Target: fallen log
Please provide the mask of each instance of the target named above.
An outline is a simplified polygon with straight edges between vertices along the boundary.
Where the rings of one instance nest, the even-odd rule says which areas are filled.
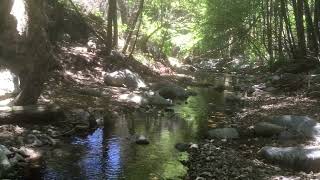
[[[0,107],[0,124],[17,123],[17,124],[26,123],[37,123],[35,124],[44,123],[49,123],[61,121],[65,119],[65,116],[63,110],[58,106],[33,105],[29,105],[31,106],[10,106]]]

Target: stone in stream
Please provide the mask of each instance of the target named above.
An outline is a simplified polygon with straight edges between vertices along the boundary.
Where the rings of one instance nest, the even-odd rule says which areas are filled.
[[[153,94],[155,95],[147,96],[146,99],[146,104],[158,106],[172,106],[172,102],[168,100],[157,94]]]
[[[261,156],[268,161],[272,163],[291,168],[296,170],[300,170],[308,172],[312,171],[315,172],[319,172],[320,170],[320,148],[318,147],[285,147],[287,148],[270,147],[268,146],[263,148],[259,151],[259,155]]]
[[[177,143],[176,145],[175,143],[175,147],[178,151],[182,152],[185,152],[189,149],[190,145],[191,144],[183,143]]]
[[[69,114],[67,114],[68,119],[69,119],[75,122],[83,127],[86,126],[86,129],[88,129],[96,126],[97,124],[96,120],[92,114],[91,114],[87,111],[83,109],[72,109]]]
[[[159,95],[165,98],[166,99],[185,99],[189,97],[189,96],[193,94],[190,90],[190,92],[179,86],[175,85],[174,85],[169,84],[162,87],[158,90]]]
[[[149,140],[143,135],[139,135],[136,139],[136,141],[135,139],[136,144],[142,145],[146,145],[150,144]]]
[[[187,97],[187,93],[186,92],[183,88],[176,86],[170,86],[172,87],[166,86],[168,87],[163,87],[159,89],[159,95],[167,99],[175,99],[179,98],[183,99]]]
[[[230,139],[235,139],[239,138],[239,134],[237,130],[234,128],[220,128],[216,129],[213,129],[208,131],[208,137],[212,139],[213,138]]]
[[[259,136],[268,137],[276,135],[278,135],[285,130],[285,128],[281,126],[274,124],[266,122],[261,122],[257,124],[253,128],[255,135]]]

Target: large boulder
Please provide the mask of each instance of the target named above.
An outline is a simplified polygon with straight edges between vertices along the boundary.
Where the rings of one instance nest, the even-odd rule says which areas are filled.
[[[277,87],[279,87],[286,90],[296,90],[300,88],[306,83],[304,77],[302,75],[290,73],[285,73],[281,75],[280,74],[280,79],[276,78],[275,77],[272,81],[272,84]]]
[[[104,81],[106,85],[113,86],[121,87],[136,88],[141,88],[146,87],[146,85],[142,79],[137,73],[133,73],[133,72],[127,69],[123,70],[121,70],[110,73],[107,73],[104,78]]]
[[[318,123],[313,119],[307,116],[297,116],[289,115],[285,115],[283,116],[277,116],[273,117],[270,123],[286,128],[289,131],[293,132],[301,137],[308,138],[315,138],[320,137],[320,123]]]
[[[263,158],[272,163],[287,167],[292,168],[296,170],[300,170],[309,172],[312,171],[316,172],[320,170],[320,148],[316,147],[288,147],[284,148],[272,147],[263,147],[259,152],[259,153]]]
[[[235,139],[239,138],[239,134],[237,130],[233,128],[216,128],[218,129],[213,129],[208,131],[208,136],[209,138],[213,138],[230,139]]]
[[[285,131],[285,128],[281,126],[274,124],[266,122],[261,122],[257,124],[256,124],[253,129],[255,134],[258,136],[268,137],[276,135],[278,135],[282,132]]]
[[[188,91],[181,87],[176,85],[172,85],[168,84],[168,85],[161,87],[158,91],[159,95],[165,98],[166,99],[184,99],[188,98],[188,97],[191,93],[188,92]]]
[[[154,95],[150,96],[147,96],[146,99],[146,103],[150,105],[161,106],[171,106],[173,105],[171,101],[168,100],[157,94]]]

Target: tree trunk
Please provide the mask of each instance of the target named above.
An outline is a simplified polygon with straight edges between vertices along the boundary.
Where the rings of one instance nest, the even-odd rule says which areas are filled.
[[[50,60],[52,60],[52,56],[51,51],[52,51],[51,46],[48,39],[46,30],[47,28],[46,15],[44,12],[45,1],[39,0],[25,0],[26,9],[28,17],[28,22],[26,36],[26,58],[32,59],[33,63],[29,69],[27,69],[26,74],[23,74],[25,80],[22,83],[22,90],[15,100],[15,105],[29,105],[36,104],[39,97],[42,91],[44,82],[48,79],[47,78]]]
[[[278,2],[278,10],[279,22],[278,43],[278,50],[279,60],[283,61],[282,60],[284,59],[283,50],[283,31],[284,27],[283,22],[284,17],[282,12],[281,9],[282,9],[281,7],[281,3],[280,1],[276,1]]]
[[[305,37],[304,26],[303,15],[304,13],[303,0],[292,0],[294,11],[295,16],[296,26],[298,41],[298,58],[304,57],[306,54],[306,46]]]
[[[128,25],[128,9],[124,1],[125,0],[118,0],[118,2],[120,13],[122,24],[127,25]]]
[[[115,10],[113,17],[113,48],[117,48],[118,46],[118,23],[117,8],[118,10],[117,5],[117,0],[114,0],[113,5],[113,7]]]
[[[142,13],[144,4],[144,0],[140,0],[139,8],[134,20],[133,21],[131,24],[128,35],[126,39],[126,41],[124,47],[122,51],[124,53],[126,53],[127,50],[133,34],[133,32],[135,28],[140,15]]]
[[[272,26],[273,8],[273,0],[269,0],[269,8],[267,12],[267,33],[268,51],[270,64],[273,64],[274,59],[273,50],[273,42],[272,44],[273,39]]]
[[[291,26],[290,20],[289,20],[287,12],[287,0],[281,0],[281,13],[284,19],[286,31],[289,45],[292,56],[294,56],[295,50],[295,42],[292,31]]]
[[[308,42],[308,46],[311,51],[316,54],[318,53],[318,42],[316,36],[313,22],[312,17],[310,10],[310,8],[307,0],[304,0],[304,6],[306,21]]]
[[[315,0],[315,4],[314,17],[314,27],[316,36],[318,39],[318,45],[320,45],[320,0]]]

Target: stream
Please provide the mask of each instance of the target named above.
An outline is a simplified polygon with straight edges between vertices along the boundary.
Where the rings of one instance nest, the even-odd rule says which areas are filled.
[[[226,120],[224,92],[216,92],[213,87],[188,87],[199,95],[190,97],[186,101],[175,103],[176,105],[172,108],[174,112],[145,112],[140,110],[122,115],[116,122],[113,127],[103,128],[98,129],[86,137],[75,137],[70,144],[60,149],[54,150],[52,156],[41,171],[41,179],[126,179],[130,180],[157,179],[182,179],[188,170],[181,164],[179,160],[187,158],[187,154],[178,152],[175,148],[175,143],[196,143],[205,136],[209,126],[213,121]],[[224,84],[228,87],[229,83],[232,83],[232,79],[229,75],[211,76],[201,74],[197,79],[202,83]],[[150,145],[137,145],[131,138],[138,133],[146,136],[150,141]],[[213,117],[212,114],[219,114]]]

